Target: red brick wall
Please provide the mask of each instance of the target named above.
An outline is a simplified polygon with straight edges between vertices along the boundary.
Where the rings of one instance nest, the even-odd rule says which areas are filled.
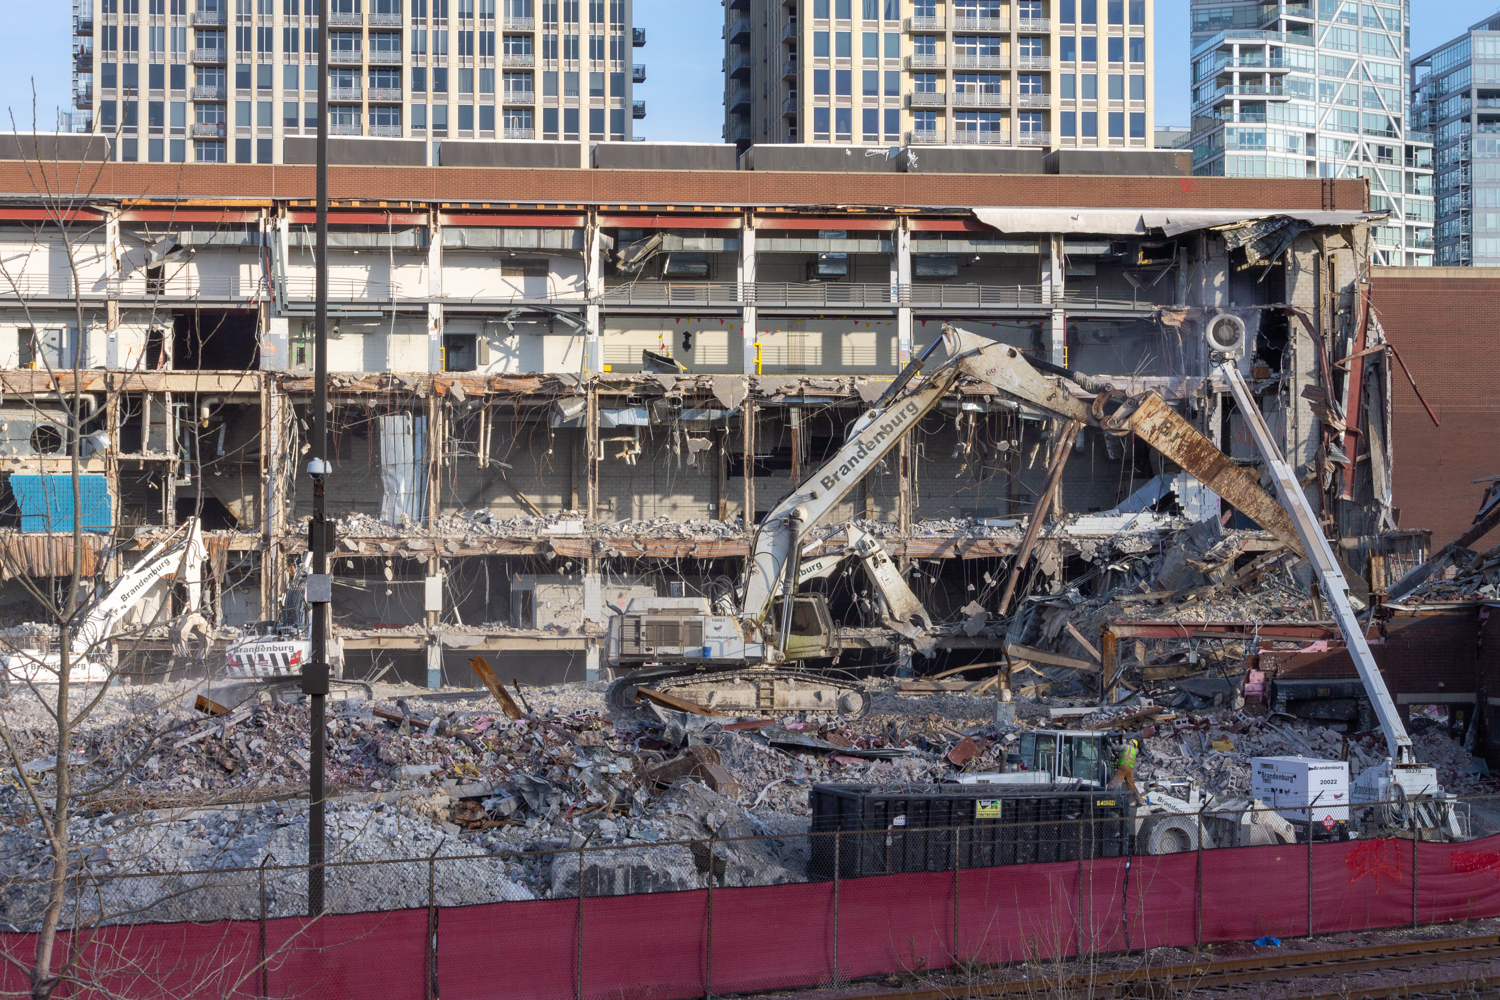
[[[1385,332],[1405,360],[1422,393],[1438,415],[1441,425],[1435,427],[1399,369],[1393,372],[1393,490],[1402,528],[1431,529],[1434,548],[1449,543],[1471,525],[1485,488],[1471,480],[1500,474],[1500,450],[1495,445],[1500,419],[1500,269],[1375,268],[1373,272],[1372,302]],[[1500,544],[1500,531],[1477,543],[1480,548]]]
[[[1478,609],[1477,671],[1481,695],[1485,698],[1484,715],[1486,726],[1486,738],[1482,753],[1493,773],[1500,773],[1500,712],[1489,701],[1500,697],[1500,608],[1485,607]]]
[[[994,206],[1358,210],[1368,208],[1365,181],[1117,176],[784,173],[752,171],[648,171],[334,166],[330,170],[330,194],[333,199],[400,200],[570,205],[800,206],[955,207]],[[309,199],[315,196],[315,172],[311,166],[98,164],[32,164],[0,160],[0,195],[33,197],[46,173],[51,190],[133,198]]]
[[[1386,641],[1372,643],[1372,652],[1393,698],[1405,693],[1473,692],[1476,684],[1475,641],[1476,620],[1474,611],[1464,611],[1416,618],[1397,618],[1388,622]],[[1347,650],[1340,648],[1335,652],[1313,653],[1294,652],[1262,654],[1259,661],[1262,668],[1287,678],[1352,678],[1358,676]],[[1500,656],[1496,656],[1496,675],[1500,682]]]

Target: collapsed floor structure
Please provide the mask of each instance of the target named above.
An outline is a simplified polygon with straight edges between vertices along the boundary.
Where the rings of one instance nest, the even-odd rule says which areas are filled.
[[[1136,177],[1035,177],[336,168],[330,228],[332,512],[342,517],[333,574],[348,675],[473,683],[465,664],[476,651],[501,658],[501,674],[541,683],[598,676],[606,616],[634,595],[724,594],[737,584],[756,521],[840,444],[846,429],[946,323],[1007,343],[1039,360],[1101,377],[1118,393],[1157,392],[1242,466],[1260,462],[1225,387],[1212,380],[1203,323],[1223,311],[1243,318],[1253,339],[1242,369],[1351,565],[1380,591],[1390,566],[1424,557],[1421,532],[1398,532],[1390,502],[1389,368],[1365,299],[1370,233],[1363,183]],[[37,179],[100,166],[7,162],[0,216],[0,460],[10,468],[0,495],[8,530],[0,612],[14,626],[36,617],[18,577],[55,582],[72,566],[71,541],[15,478],[66,473],[68,440],[82,437],[88,567],[126,565],[166,529],[195,513],[203,518],[211,565],[210,618],[232,628],[276,617],[304,547],[311,487],[299,474],[310,420],[314,218],[304,169],[247,169],[230,185],[191,172],[105,169],[88,194],[61,200]],[[995,630],[975,627],[975,612],[995,603],[1044,484],[1060,422],[985,387],[962,384],[825,526],[831,550],[850,521],[876,532],[936,619],[955,625],[929,651],[941,664],[994,659]],[[1140,440],[1087,429],[1077,437],[1019,595],[1100,597],[1220,584],[1247,566],[1276,572],[1277,543]],[[825,580],[851,665],[891,663],[901,654],[856,574]],[[1209,568],[1161,558],[1169,532],[1198,524],[1202,557],[1226,530],[1245,529]],[[58,401],[73,390],[76,360],[85,404],[75,429]],[[134,613],[147,622],[171,596],[164,585]]]

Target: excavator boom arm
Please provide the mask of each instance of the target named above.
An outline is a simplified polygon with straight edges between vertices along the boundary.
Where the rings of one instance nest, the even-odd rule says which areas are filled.
[[[1097,418],[1091,408],[1055,382],[1042,376],[1016,348],[947,326],[943,333],[963,372],[1047,413],[1111,431],[1130,431],[1271,533],[1299,556],[1306,553],[1288,512],[1260,486],[1255,474],[1234,464],[1220,449],[1157,395],[1149,392],[1122,407],[1113,417]]]
[[[960,373],[954,365],[944,365],[906,391],[861,417],[838,452],[768,513],[756,537],[741,602],[741,618],[752,624],[764,623],[791,562],[796,556],[808,533],[848,496],[855,486],[940,402]]]
[[[201,593],[201,569],[207,555],[201,532],[201,522],[195,517],[185,524],[182,530],[152,547],[140,561],[120,576],[105,595],[96,603],[79,627],[73,641],[73,648],[80,656],[98,655],[93,649],[108,638],[118,621],[158,581],[181,572],[181,580],[187,587],[190,608],[197,608]]]

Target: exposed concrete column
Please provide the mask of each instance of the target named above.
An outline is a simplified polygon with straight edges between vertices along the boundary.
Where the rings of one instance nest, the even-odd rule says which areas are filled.
[[[118,276],[122,249],[120,231],[119,212],[111,212],[106,221],[105,233],[106,239],[106,253],[110,278],[107,285],[110,291],[106,302],[105,363],[110,370],[119,368],[118,330],[120,323],[119,292]],[[81,367],[88,367],[92,361],[87,348],[88,339],[86,331],[80,331]]]
[[[757,279],[756,234],[753,215],[746,214],[741,234],[741,252],[737,272],[739,287],[739,298],[742,304],[742,371],[747,374],[755,374],[758,336],[758,316],[754,291]]]
[[[899,220],[895,236],[894,266],[896,289],[896,301],[900,303],[904,297],[909,304],[909,293],[912,279],[910,233],[905,218]],[[911,306],[907,304],[897,304],[897,368],[902,368],[911,361],[913,353],[913,322]]]
[[[585,385],[586,401],[586,423],[585,427],[587,452],[586,461],[586,515],[588,525],[597,523],[598,509],[599,467],[599,417],[598,380],[590,379]]]
[[[1054,364],[1067,365],[1066,331],[1067,319],[1063,306],[1066,289],[1065,273],[1066,265],[1064,241],[1062,234],[1050,234],[1048,254],[1043,258],[1042,279],[1043,302],[1051,307],[1049,322],[1049,360]]]
[[[756,399],[748,394],[742,404],[743,459],[744,477],[743,517],[747,528],[755,524],[756,505],[755,490],[754,462],[756,446]]]
[[[442,638],[440,625],[443,590],[442,559],[434,555],[428,562],[428,574],[424,591],[427,625],[429,633],[426,649],[427,659],[427,671],[426,684],[428,689],[436,690],[442,687]]]
[[[604,268],[604,236],[595,215],[587,230],[586,291],[587,304],[586,309],[587,332],[585,338],[583,368],[586,372],[598,374],[603,372],[601,308],[604,292],[603,272]],[[584,146],[586,157],[588,147],[586,142]]]
[[[1229,269],[1228,250],[1222,239],[1205,230],[1201,237],[1204,282],[1201,292],[1203,306],[1211,312],[1215,309],[1230,307]],[[1223,415],[1228,399],[1227,393],[1215,393],[1210,390],[1207,395],[1204,416],[1204,433],[1219,449],[1227,451]],[[1207,345],[1200,336],[1197,343],[1191,347],[1200,359],[1201,371],[1208,374],[1210,362]]]
[[[444,421],[445,411],[434,388],[427,398],[427,414],[428,422],[426,439],[427,457],[426,473],[428,480],[426,522],[429,529],[435,531],[441,510],[442,466],[442,455],[445,447]]]
[[[914,498],[913,481],[913,460],[911,444],[912,434],[907,434],[902,437],[897,446],[897,467],[898,481],[897,516],[898,534],[901,540],[902,552],[899,564],[903,572],[910,566],[909,545],[912,530]]]
[[[286,370],[291,367],[290,346],[290,322],[287,317],[275,315],[273,290],[268,287],[267,292],[270,299],[267,308],[267,317],[261,340],[260,361],[262,370]],[[281,261],[281,269],[272,266],[271,282],[282,282],[285,277],[284,267],[289,258],[289,221],[284,215],[278,218],[267,219],[265,231],[273,262]],[[278,140],[276,147],[279,158],[281,146]]]
[[[434,210],[430,222],[431,239],[429,244],[428,263],[429,274],[428,291],[429,300],[427,325],[428,335],[428,370],[434,372],[443,371],[443,340],[444,330],[443,289],[443,263],[442,234],[438,219],[438,213]],[[392,359],[388,358],[387,363],[391,370],[397,369]]]
[[[288,405],[274,376],[266,376],[262,393],[262,464],[264,499],[262,523],[261,596],[261,615],[263,619],[275,619],[280,597],[281,549],[280,544],[287,514],[287,499],[282,496],[281,488],[286,479],[284,464],[280,459],[286,448],[282,433],[284,407]]]

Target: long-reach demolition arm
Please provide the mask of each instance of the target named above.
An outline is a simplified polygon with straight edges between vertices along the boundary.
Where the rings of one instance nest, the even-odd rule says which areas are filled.
[[[1104,413],[1103,404],[1111,390],[1096,378],[1070,373],[1066,377],[1101,396],[1091,408],[1065,389],[1044,377],[1018,349],[945,325],[944,337],[961,373],[995,386],[1006,394],[1045,412],[1109,431],[1133,433],[1166,458],[1183,468],[1225,501],[1271,533],[1299,556],[1307,553],[1288,512],[1261,488],[1255,474],[1238,466],[1152,390],[1125,401],[1111,414]]]
[[[1255,474],[1239,467],[1153,391],[1122,402],[1113,413],[1106,413],[1103,405],[1113,390],[1096,378],[1069,372],[1067,377],[1100,396],[1092,408],[1074,397],[1065,387],[1043,376],[1018,349],[945,325],[942,341],[950,358],[933,372],[918,379],[939,342],[935,340],[920,357],[907,366],[877,403],[855,423],[847,442],[833,457],[767,514],[756,536],[740,605],[742,621],[753,628],[764,625],[779,589],[789,596],[799,582],[799,556],[807,534],[937,405],[961,375],[971,376],[1022,402],[1053,415],[1116,433],[1132,433],[1188,472],[1230,504],[1270,532],[1298,555],[1306,555],[1304,546],[1286,510],[1261,488]],[[904,623],[900,607],[892,606],[891,615]]]
[[[135,566],[124,572],[94,606],[79,627],[72,645],[81,655],[103,659],[103,654],[93,648],[108,638],[118,622],[156,582],[169,577],[186,585],[189,609],[197,609],[200,600],[202,564],[208,557],[201,530],[201,521],[194,516],[177,532],[153,546]]]

